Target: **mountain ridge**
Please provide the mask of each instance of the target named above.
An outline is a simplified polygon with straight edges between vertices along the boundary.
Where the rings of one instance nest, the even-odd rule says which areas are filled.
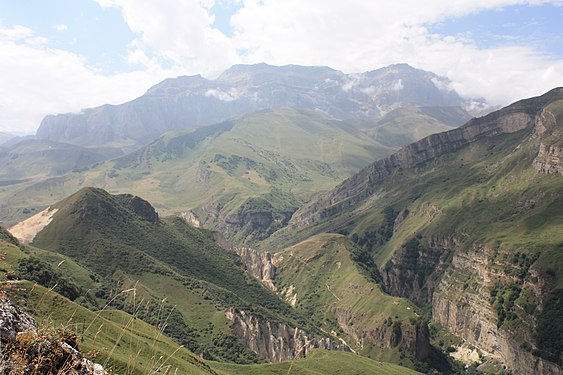
[[[234,117],[268,108],[289,107],[314,109],[333,119],[364,118],[373,118],[400,106],[445,106],[450,105],[469,106],[469,101],[460,97],[456,92],[449,89],[449,81],[430,72],[415,69],[405,64],[395,65],[369,72],[357,74],[347,74],[325,67],[305,67],[293,65],[278,67],[262,64],[252,65],[239,65],[231,68],[214,80],[208,80],[198,75],[169,78],[147,90],[145,95],[121,105],[105,105],[84,110],[78,114],[67,114],[51,115],[44,118],[37,132],[37,138],[75,143],[80,145],[105,144],[111,142],[145,144],[167,131],[213,124]]]

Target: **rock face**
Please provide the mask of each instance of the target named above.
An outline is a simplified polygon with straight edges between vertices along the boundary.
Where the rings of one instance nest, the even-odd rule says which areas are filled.
[[[550,174],[556,174],[563,175],[563,148],[554,146],[548,146],[541,142],[538,155],[534,162],[534,166],[539,173]]]
[[[115,197],[124,203],[127,208],[128,208],[140,217],[149,222],[154,223],[158,222],[159,218],[158,214],[152,205],[147,201],[137,196],[129,194],[120,194]]]
[[[52,337],[48,334],[38,333],[37,327],[32,317],[23,311],[3,295],[0,299],[0,343],[2,347],[0,354],[0,372],[12,374],[19,373],[59,373],[66,372],[81,375],[107,375],[104,367],[87,359],[74,347],[66,341],[76,344],[76,336],[62,337]],[[33,353],[41,357],[35,359]]]
[[[15,340],[17,334],[21,332],[35,332],[37,328],[35,322],[31,316],[21,310],[20,308],[5,297],[0,297],[0,339],[2,344],[6,343],[6,342]]]
[[[244,247],[235,247],[234,250],[240,257],[246,270],[254,277],[274,292],[277,290],[273,282],[275,275],[275,271],[276,269],[272,261],[272,255],[267,252],[259,252],[253,249]]]
[[[337,320],[340,327],[347,335],[351,336],[360,347],[367,343],[374,344],[387,349],[393,349],[401,345],[411,355],[419,360],[423,360],[427,358],[431,349],[429,332],[427,324],[413,324],[397,321],[393,323],[368,330],[354,325],[354,317],[350,315],[348,311],[342,310],[335,313]]]
[[[200,76],[186,76],[165,80],[147,91],[145,95],[122,105],[107,105],[85,110],[78,114],[67,114],[45,117],[36,133],[39,139],[55,140],[84,145],[103,144],[112,142],[145,144],[167,131],[198,127],[215,123],[237,116],[265,109],[285,107],[313,109],[336,119],[363,118],[374,118],[396,108],[404,106],[459,106],[466,107],[469,103],[449,88],[449,81],[432,73],[415,69],[405,64],[395,65],[365,73],[348,75],[326,67],[314,67],[290,66],[276,67],[263,64],[233,66],[215,80],[208,80]]]
[[[531,349],[535,346],[532,332],[536,323],[533,317],[523,312],[530,307],[517,305],[513,311],[519,322],[518,327],[505,328],[499,325],[499,318],[491,303],[491,289],[514,285],[518,285],[518,293],[528,293],[539,309],[546,296],[542,286],[542,276],[536,273],[523,281],[514,275],[524,274],[529,271],[533,273],[533,269],[513,269],[495,249],[475,246],[469,251],[460,251],[460,241],[454,238],[432,238],[424,245],[408,251],[398,251],[382,272],[385,287],[392,294],[402,296],[432,307],[432,319],[447,329],[453,334],[462,338],[489,356],[501,360],[515,374],[563,374],[562,369],[557,365],[531,354]],[[528,349],[524,349],[525,345],[516,341],[514,337],[519,337],[529,344]]]
[[[307,333],[301,329],[292,327],[285,324],[273,323],[244,311],[238,311],[234,309],[230,309],[226,312],[226,316],[231,322],[231,328],[237,337],[249,348],[264,358],[268,359],[271,362],[280,362],[286,360],[291,360],[305,357],[311,350],[319,348],[321,349],[350,351],[349,347],[343,344],[336,343],[328,338],[313,338]]]
[[[190,211],[186,211],[188,212],[182,212],[177,215],[185,222],[189,225],[196,228],[200,228],[201,225],[199,220],[196,215],[192,212]]]
[[[458,128],[445,132],[431,135],[417,142],[407,145],[394,154],[384,159],[377,161],[343,182],[330,192],[324,195],[312,203],[298,210],[291,219],[288,226],[290,230],[309,225],[315,222],[335,215],[349,208],[357,205],[372,194],[376,185],[393,173],[404,169],[411,168],[440,156],[453,152],[481,139],[498,135],[514,133],[524,129],[533,127],[543,106],[548,101],[563,98],[563,88],[555,89],[540,97],[519,101],[503,109],[480,118],[475,118]]]

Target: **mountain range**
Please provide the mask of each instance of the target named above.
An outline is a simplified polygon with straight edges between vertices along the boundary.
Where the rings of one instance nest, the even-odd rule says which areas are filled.
[[[404,64],[393,65],[373,71],[356,74],[345,74],[327,67],[307,67],[292,65],[277,67],[265,64],[233,66],[214,80],[209,80],[198,75],[167,79],[151,88],[141,97],[120,105],[108,105],[84,110],[77,114],[65,114],[48,116],[43,119],[36,135],[40,139],[72,143],[84,146],[108,144],[128,146],[148,143],[168,131],[200,127],[266,109],[287,107],[313,110],[333,119],[375,119],[396,108],[410,106],[432,106],[449,107],[454,106],[470,109],[480,108],[485,103],[463,98],[452,89],[449,81],[430,72],[419,70]]]
[[[170,368],[189,373],[345,373],[353,368],[357,373],[465,373],[562,374],[563,248],[563,87],[470,120],[469,110],[474,103],[454,93],[446,80],[401,64],[358,75],[346,75],[328,68],[258,66],[235,66],[212,81],[195,76],[166,80],[133,102],[45,119],[37,137],[49,134],[58,141],[37,139],[12,146],[0,157],[5,173],[0,191],[3,219],[11,222],[9,233],[0,228],[0,276],[10,280],[8,295],[40,319],[54,314],[56,322],[71,321],[78,333],[80,321],[62,311],[74,309],[95,322],[84,327],[81,345],[106,357],[105,365],[120,372],[145,372],[152,357],[142,340],[158,332],[164,339],[154,341],[153,352],[164,353],[175,343],[183,345],[170,355]],[[120,338],[136,318],[140,321],[123,346]],[[42,164],[22,172],[16,165],[30,165],[43,154]],[[152,123],[160,118],[162,126],[152,129]],[[203,117],[203,105],[214,116]],[[57,156],[70,150],[68,160]],[[104,344],[96,342],[103,332]]]

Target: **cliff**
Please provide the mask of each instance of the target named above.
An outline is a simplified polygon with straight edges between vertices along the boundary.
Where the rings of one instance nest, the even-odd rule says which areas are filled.
[[[272,255],[267,252],[259,252],[253,249],[244,247],[235,247],[234,250],[240,257],[245,269],[251,275],[257,279],[263,284],[276,293],[277,289],[273,283],[276,268],[272,261]]]
[[[490,247],[475,245],[468,251],[461,251],[461,242],[454,238],[430,238],[415,249],[403,250],[396,253],[382,272],[385,287],[390,293],[411,299],[422,305],[429,305],[432,309],[432,319],[453,334],[460,337],[483,352],[488,357],[501,360],[513,374],[563,374],[561,367],[536,355],[541,344],[537,342],[534,331],[539,317],[549,296],[546,277],[534,270],[534,257],[530,256],[517,264],[507,261],[514,256],[510,251],[501,252]]]
[[[291,360],[305,357],[312,349],[321,349],[350,351],[349,347],[340,343],[336,343],[332,340],[328,338],[314,338],[301,329],[278,323],[273,323],[244,311],[230,309],[225,312],[227,319],[231,320],[231,329],[240,340],[249,348],[258,354],[262,357],[267,359],[271,362],[280,362],[286,360]]]

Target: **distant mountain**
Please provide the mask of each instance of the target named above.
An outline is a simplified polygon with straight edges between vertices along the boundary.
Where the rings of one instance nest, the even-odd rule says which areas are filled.
[[[121,105],[107,105],[85,110],[77,114],[63,114],[44,118],[37,132],[37,138],[85,145],[118,144],[146,144],[167,131],[201,127],[231,118],[265,109],[288,107],[314,110],[334,119],[371,119],[379,117],[394,109],[405,106],[468,106],[469,102],[450,89],[448,80],[426,71],[415,69],[405,64],[394,65],[373,71],[359,74],[347,74],[325,67],[307,67],[291,65],[279,67],[262,64],[252,65],[236,65],[226,71],[215,80],[208,80],[198,75],[167,79],[148,90],[145,95]]]
[[[83,169],[101,161],[114,157],[119,156],[120,153],[116,150],[108,150],[90,149],[70,144],[43,140],[25,140],[11,146],[0,149],[0,184],[5,185],[9,183],[30,178],[50,177],[64,174],[73,170]]]
[[[21,206],[13,214],[17,216],[26,208],[48,205],[54,199],[61,199],[84,186],[102,187],[115,192],[130,192],[149,198],[163,214],[193,210],[203,226],[225,232],[227,237],[237,236],[237,240],[253,242],[265,237],[285,224],[293,212],[319,191],[326,191],[376,159],[387,155],[396,150],[380,144],[361,132],[343,122],[330,120],[311,110],[286,109],[266,110],[229,121],[196,129],[168,133],[135,152],[86,170],[39,182],[22,183],[0,193],[5,204],[3,215],[12,215],[11,208]]]
[[[523,100],[452,130],[430,136],[409,145],[387,158],[377,161],[296,212],[286,226],[261,245],[266,249],[281,248],[307,238],[316,233],[331,232],[344,233],[369,255],[368,262],[375,262],[370,272],[380,275],[384,289],[392,295],[405,297],[432,311],[432,319],[488,356],[501,359],[513,374],[561,374],[563,342],[559,333],[563,331],[563,257],[563,109],[563,88],[557,88],[539,97]]]

